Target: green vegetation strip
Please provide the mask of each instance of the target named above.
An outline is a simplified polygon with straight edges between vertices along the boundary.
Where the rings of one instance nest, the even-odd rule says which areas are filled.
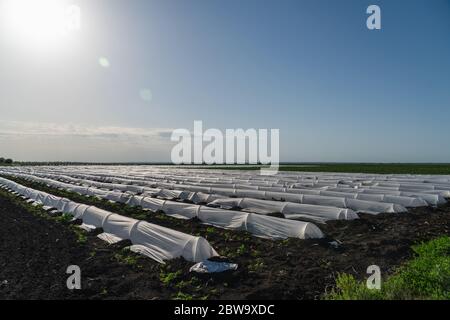
[[[336,300],[409,300],[413,299],[450,300],[450,237],[444,236],[422,244],[413,247],[416,257],[399,268],[396,273],[385,280],[382,284],[380,290],[374,289],[368,289],[365,282],[359,282],[352,275],[344,274],[340,274],[336,281],[337,288],[327,295],[325,299]]]
[[[325,172],[348,173],[390,174],[450,174],[450,164],[412,164],[402,163],[398,164],[392,163],[337,163],[333,164],[329,163],[323,164],[316,163],[312,164],[280,164],[279,171],[315,172]],[[189,168],[208,169],[235,170],[258,170],[262,167],[257,165],[254,166],[250,165],[242,166],[238,165],[222,166],[189,166]]]
[[[350,173],[395,174],[450,174],[450,163],[288,163],[281,163],[279,170],[282,171],[312,172],[327,172]],[[66,162],[14,162],[10,159],[6,159],[0,162],[0,166],[17,165],[15,166],[38,165],[51,165],[55,166],[78,165],[172,165],[169,163],[88,163]],[[183,167],[191,169],[210,169],[233,170],[258,170],[263,166],[259,165],[189,165],[175,166],[173,167]],[[8,160],[8,164],[4,162]]]

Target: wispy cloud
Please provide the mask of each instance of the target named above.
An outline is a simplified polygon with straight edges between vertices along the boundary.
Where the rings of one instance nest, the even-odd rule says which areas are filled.
[[[172,129],[168,128],[143,128],[108,126],[96,126],[80,124],[7,121],[0,120],[0,152],[3,156],[7,156],[20,161],[94,161],[98,162],[161,161],[170,161],[170,154],[173,144],[170,140]]]
[[[65,123],[67,124],[51,123],[23,122],[14,121],[0,121],[0,138],[5,138],[10,139],[33,136],[50,137],[76,137],[93,139],[112,140],[121,140],[134,141],[152,140],[156,143],[158,140],[165,141],[169,140],[173,129],[169,128],[142,128],[128,127],[106,126],[94,126]]]

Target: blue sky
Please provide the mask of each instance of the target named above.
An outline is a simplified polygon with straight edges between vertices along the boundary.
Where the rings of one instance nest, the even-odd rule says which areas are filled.
[[[148,1],[92,0],[66,2],[76,4],[81,8],[81,29],[56,48],[36,48],[19,45],[6,36],[6,31],[0,33],[0,103],[2,116],[0,120],[0,153],[21,160],[132,161],[169,161],[171,144],[166,134],[175,128],[192,128],[194,120],[203,120],[205,128],[280,128],[281,161],[450,162],[450,148],[446,148],[450,128],[450,0],[404,1],[244,0],[170,0]],[[366,27],[366,9],[371,3],[381,6],[382,30],[369,31]],[[143,88],[151,91],[152,101],[143,100],[139,94]],[[99,57],[107,57],[110,67],[102,68],[98,62]]]

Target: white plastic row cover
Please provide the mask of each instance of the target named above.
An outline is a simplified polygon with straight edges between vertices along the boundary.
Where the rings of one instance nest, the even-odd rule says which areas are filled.
[[[214,206],[221,207],[227,209],[230,205],[228,203],[235,202],[240,204],[230,206],[232,207],[239,207],[247,211],[261,214],[282,213],[289,219],[300,219],[304,218],[321,222],[328,220],[350,220],[358,218],[354,211],[346,208],[348,205],[356,207],[368,213],[391,212],[400,212],[407,209],[390,204],[353,200],[348,200],[344,198],[312,196],[294,195],[292,199],[300,203],[272,201],[245,198],[237,200],[223,197],[224,196],[235,196],[236,192],[225,189],[218,190],[220,195],[212,194],[205,195],[199,192],[190,192],[177,190],[157,189],[146,188],[143,196],[160,197],[166,199],[175,199],[189,200],[195,203],[210,203]],[[96,187],[104,187],[109,184],[88,180],[80,180],[75,178],[67,177],[65,178],[73,183],[81,183]],[[122,202],[117,194],[105,195],[106,199]],[[117,189],[123,191],[129,191],[129,185],[123,185],[119,184]],[[188,186],[173,185],[176,187],[189,189]],[[80,192],[82,187],[78,187],[74,189]],[[318,204],[326,202],[327,206]],[[45,175],[55,177],[54,175]]]
[[[166,198],[173,198],[188,199],[196,202],[196,195],[185,193],[183,191],[199,192],[211,194],[213,200],[208,197],[206,203],[217,199],[221,199],[219,195],[230,197],[249,198],[267,200],[280,200],[293,203],[290,206],[292,210],[297,210],[290,215],[285,217],[292,219],[297,219],[308,215],[322,217],[328,219],[352,219],[357,218],[353,211],[373,214],[406,212],[406,208],[399,204],[394,203],[374,201],[370,199],[355,199],[357,195],[340,196],[333,194],[328,195],[320,193],[326,191],[317,191],[316,195],[303,194],[300,192],[285,193],[242,189],[233,189],[162,183],[151,183],[152,186],[169,188],[179,190],[153,189],[143,186],[130,185],[133,183],[139,183],[139,181],[113,178],[107,179],[98,176],[97,179],[110,180],[117,182],[121,182],[123,184],[109,183],[104,183],[96,181],[79,179],[65,176],[63,178],[75,183],[81,183],[101,188],[122,190],[120,191],[142,192]],[[425,201],[418,199],[404,197],[403,202],[408,203],[412,206],[426,205]],[[260,202],[260,206],[267,206],[266,211],[271,211],[273,207],[279,205],[268,202]],[[392,197],[392,200],[399,201],[403,199]],[[242,207],[250,210],[253,207]],[[263,211],[253,211],[260,214]]]
[[[195,168],[167,166],[121,166],[70,166],[62,168],[58,168],[60,172],[67,171],[74,173],[79,173],[94,172],[99,175],[113,176],[125,175],[128,177],[133,176],[137,178],[147,179],[151,177],[163,180],[168,178],[179,179],[185,179],[191,181],[206,182],[208,181],[229,183],[234,181],[238,181],[247,184],[279,184],[288,185],[297,182],[307,181],[330,182],[338,183],[345,182],[397,182],[413,184],[421,183],[450,185],[450,175],[422,175],[400,174],[369,174],[347,173],[301,172],[280,172],[274,176],[260,176],[257,171],[229,170],[222,170],[218,169],[212,170]],[[39,167],[39,170],[46,170],[49,172],[55,172],[55,167]],[[26,170],[33,170],[37,167],[27,167]]]
[[[152,182],[152,183],[129,179],[96,177],[105,180],[126,184],[122,190],[127,190],[128,185],[133,184],[139,184],[155,187],[168,188],[213,194],[217,194],[229,196],[252,198],[270,200],[280,200],[306,204],[310,204],[328,206],[332,206],[340,208],[348,208],[358,212],[372,213],[373,214],[384,212],[405,212],[407,207],[413,207],[426,206],[427,202],[419,198],[392,196],[374,196],[364,195],[357,193],[344,193],[340,194],[331,192],[325,190],[311,189],[282,188],[264,187],[257,187],[250,189],[235,189],[236,185],[224,185],[220,187],[208,185],[189,185],[159,182]],[[305,197],[301,195],[315,195],[318,197]],[[345,199],[363,200],[346,202]]]
[[[103,228],[104,232],[98,237],[110,242],[116,242],[121,240],[128,239],[133,243],[131,250],[141,253],[161,263],[166,260],[182,257],[189,261],[196,262],[202,261],[218,254],[204,238],[192,236],[184,233],[143,221],[126,217],[103,210],[96,207],[78,203],[40,191],[26,187],[9,180],[0,177],[0,184],[6,188],[12,190],[21,195],[34,201],[68,214],[72,215],[74,218],[81,219],[85,225],[97,228]]]
[[[419,192],[402,192],[387,188],[383,189],[369,186],[357,189],[341,185],[333,187],[329,185],[325,187],[312,189],[280,188],[260,186],[249,189],[241,189],[233,190],[233,196],[273,200],[282,200],[294,202],[299,202],[299,198],[289,194],[317,195],[378,202],[397,204],[404,207],[415,207],[427,205],[436,205],[445,203],[444,192],[432,190],[426,190]],[[180,184],[157,182],[162,180],[150,181],[154,180],[137,176],[126,177],[116,173],[126,170],[133,170],[140,173],[146,171],[135,167],[91,167],[69,167],[63,169],[52,167],[45,169],[35,167],[15,169],[19,171],[44,172],[60,172],[60,177],[71,179],[66,174],[92,179],[105,181],[111,184],[97,187],[118,189],[124,191],[140,192],[145,191],[145,187],[182,188]],[[384,206],[375,206],[362,203],[352,202],[349,208],[359,212],[377,213],[387,211],[404,211],[399,207],[387,210]],[[191,191],[220,194],[230,196],[230,188],[209,187],[205,185],[185,186],[187,191]],[[164,169],[152,167],[148,171],[163,171],[167,177],[171,171],[177,171],[177,168]],[[196,169],[195,172],[204,175],[211,175],[211,170],[204,171]],[[269,179],[286,180],[286,173]],[[301,178],[313,178],[317,182],[317,172],[310,176]],[[226,173],[214,170],[216,175],[224,175]],[[326,201],[321,201],[318,205],[326,205]],[[83,172],[94,172],[95,175],[86,174]],[[107,170],[108,174],[96,173]],[[259,191],[273,191],[273,193],[264,193]],[[252,179],[261,179],[261,176],[256,176]],[[243,177],[249,174],[242,172]],[[81,169],[83,173],[77,173]],[[114,183],[126,184],[126,186]],[[359,181],[358,186],[363,184]],[[341,205],[334,205],[341,208]],[[359,175],[349,175],[353,177]]]
[[[339,187],[337,188],[331,188],[327,191],[344,192],[352,192],[364,194],[388,195],[392,196],[407,197],[415,197],[421,199],[425,201],[430,205],[434,206],[446,203],[446,200],[443,195],[439,194],[434,194],[422,192],[412,192],[392,190],[387,189],[375,188],[369,188],[371,187],[363,188],[357,188],[359,189]]]
[[[56,188],[60,188],[86,195],[94,195],[106,199],[124,203],[133,206],[140,206],[145,209],[153,211],[162,211],[166,214],[175,218],[188,219],[196,217],[204,223],[222,228],[247,231],[258,237],[273,239],[284,239],[290,237],[303,239],[320,238],[324,236],[320,229],[315,224],[308,222],[291,220],[268,216],[264,216],[257,214],[213,208],[205,206],[158,199],[144,196],[137,196],[120,192],[109,191],[101,190],[96,188],[77,186],[53,180],[25,174],[19,174],[17,173],[12,175],[49,185]]]

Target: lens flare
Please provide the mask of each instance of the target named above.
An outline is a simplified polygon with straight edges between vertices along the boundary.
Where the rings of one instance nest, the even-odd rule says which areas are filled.
[[[105,57],[100,57],[98,60],[99,65],[104,68],[109,68],[110,64],[109,60]]]

